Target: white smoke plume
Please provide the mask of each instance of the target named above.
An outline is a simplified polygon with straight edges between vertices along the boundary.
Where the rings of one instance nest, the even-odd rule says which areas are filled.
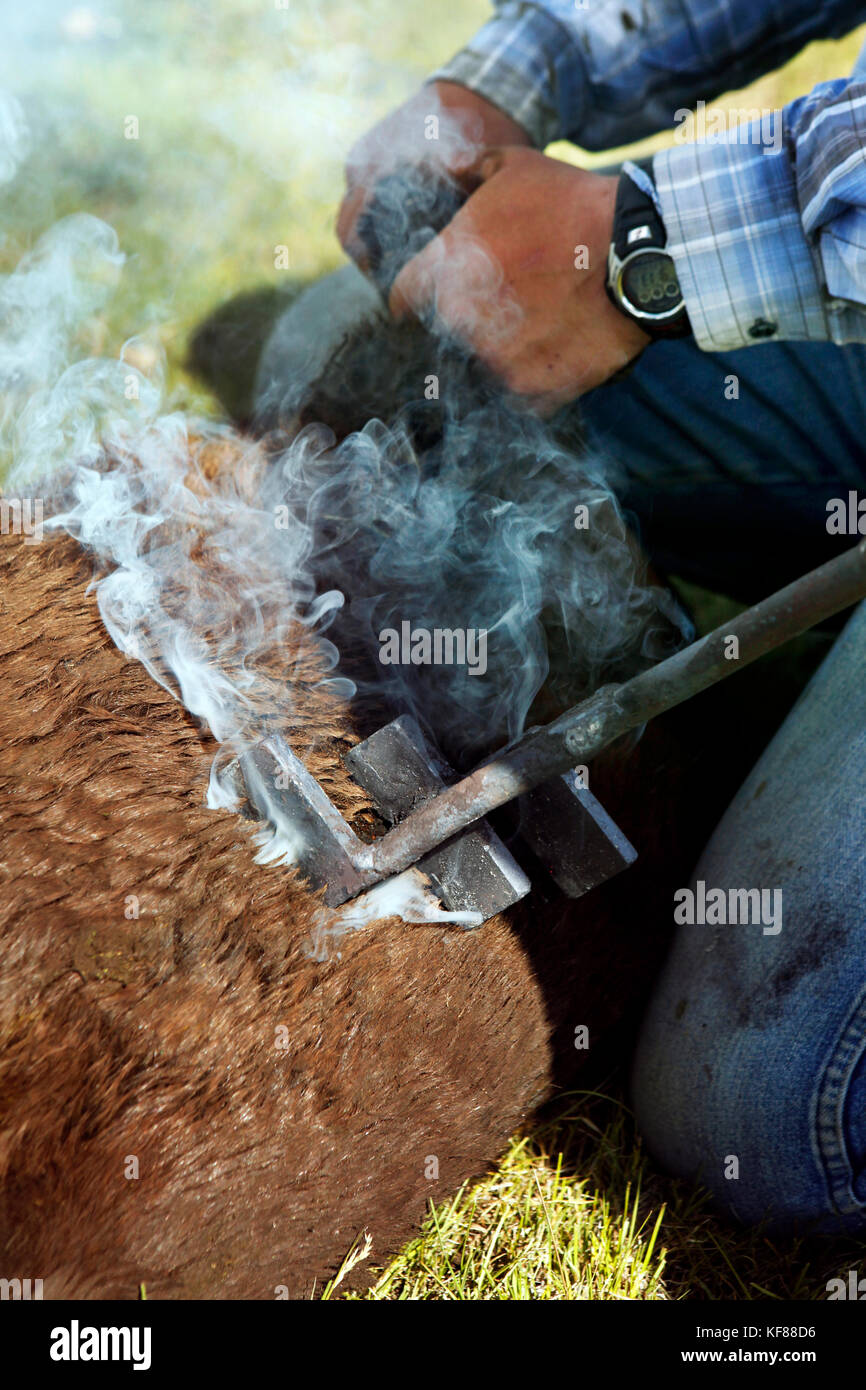
[[[211,806],[236,806],[239,799],[224,774],[227,760],[261,738],[268,721],[286,720],[291,710],[291,672],[278,687],[258,674],[258,659],[288,640],[294,624],[303,623],[317,634],[322,667],[334,667],[338,654],[323,634],[342,594],[315,594],[308,567],[312,532],[296,515],[287,526],[277,527],[292,467],[327,444],[327,434],[308,430],[290,451],[283,468],[268,468],[261,452],[225,430],[165,409],[160,380],[149,380],[126,359],[75,358],[75,344],[88,319],[104,305],[121,271],[123,258],[111,227],[86,213],[51,226],[19,266],[0,283],[0,400],[0,449],[7,462],[6,492],[40,494],[47,504],[46,530],[63,530],[76,537],[98,560],[97,600],[103,621],[117,648],[140,661],[224,745],[207,794]],[[322,914],[321,942],[373,919],[375,904],[410,921],[453,920],[472,925],[472,914],[445,914],[410,875],[400,877],[370,904],[358,903],[342,914]],[[292,826],[277,822],[259,835],[261,862],[293,862],[298,847]],[[201,430],[213,449],[230,442],[233,466],[214,479],[194,463],[193,430]],[[325,674],[319,682],[341,696],[353,693],[349,680]]]
[[[144,129],[160,121],[159,99],[141,87],[101,98],[112,119],[87,133],[68,65],[70,44],[96,56],[111,95],[112,54],[146,56],[160,23],[180,55],[189,35],[125,2],[81,7],[44,3],[16,11],[1,64],[8,75],[22,53],[40,50],[44,71],[61,95],[53,102],[28,78],[15,96],[0,101],[0,229],[9,273],[0,279],[0,478],[8,491],[46,498],[46,529],[65,529],[96,556],[99,611],[120,649],[141,662],[222,744],[206,793],[210,806],[237,805],[226,764],[292,713],[292,672],[278,685],[262,674],[269,654],[303,623],[316,640],[322,681],[334,692],[381,708],[381,721],[409,709],[461,764],[521,732],[549,673],[548,632],[567,655],[569,692],[585,693],[621,667],[631,670],[663,655],[676,615],[662,592],[641,581],[604,461],[571,449],[545,423],[506,408],[491,394],[474,395],[471,369],[449,344],[421,341],[420,356],[399,358],[398,410],[376,409],[376,394],[393,392],[376,334],[383,315],[368,291],[369,351],[349,364],[335,352],[331,378],[343,415],[355,390],[359,419],[338,441],[315,412],[276,458],[182,408],[158,343],[173,301],[185,293],[203,259],[226,251],[220,152],[205,166],[183,147],[170,154],[187,177],[182,208],[150,143],[123,142],[122,123],[136,111]],[[263,24],[278,42],[272,82],[261,99],[261,56],[253,63],[249,46],[216,103],[191,74],[189,103],[203,127],[218,131],[232,159],[251,158],[278,192],[281,169],[291,167],[314,207],[333,215],[340,172],[350,142],[371,122],[384,87],[372,79],[370,46],[361,20],[355,39],[331,43],[319,6],[294,6],[294,18],[237,0],[233,10],[261,37]],[[269,408],[293,415],[311,373],[328,375],[331,317],[326,296],[312,292],[265,356],[275,380],[260,385]],[[376,634],[405,620],[426,628],[484,629],[490,636],[484,677],[468,678],[467,670],[441,668],[419,684],[417,668],[383,667],[376,660]],[[125,180],[149,221],[125,264],[126,247],[106,222],[84,208],[54,220],[68,199],[44,177],[44,152],[52,139],[86,186],[119,188]],[[395,911],[410,921],[449,920],[409,873],[338,915],[323,915],[315,950],[341,932]],[[298,856],[296,827],[278,822],[259,841],[262,862]],[[149,286],[142,316],[124,319],[133,334],[114,354],[104,350],[111,315],[121,318],[142,297],[128,290],[142,280]],[[201,7],[199,42],[215,54],[225,41],[218,8]],[[208,469],[208,451],[229,442],[237,457],[231,470]],[[587,540],[572,525],[576,503],[594,518]],[[469,247],[481,289],[497,271]],[[200,242],[177,232],[197,204]],[[431,372],[441,381],[441,400],[423,400],[424,381]],[[368,659],[350,670],[344,661],[344,643]],[[432,412],[435,440],[428,449],[420,439]],[[156,290],[147,253],[164,262]],[[472,141],[443,122],[440,137]],[[393,100],[408,83],[393,70]]]

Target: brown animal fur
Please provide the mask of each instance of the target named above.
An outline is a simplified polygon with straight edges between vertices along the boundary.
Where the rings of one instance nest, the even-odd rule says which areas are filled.
[[[450,1187],[489,1159],[543,1087],[547,1060],[543,1013],[519,946],[501,920],[479,935],[385,923],[342,940],[339,956],[322,965],[304,955],[315,904],[289,871],[254,866],[248,835],[237,815],[207,811],[201,802],[212,749],[179,705],[112,646],[84,589],[92,566],[71,540],[29,548],[6,539],[2,547],[3,630],[0,789],[3,809],[2,922],[2,1268],[38,1270],[48,1296],[134,1297],[143,1280],[151,1296],[271,1296],[277,1283],[299,1292],[332,1270],[359,1230],[369,1225],[378,1251],[409,1230],[430,1191],[423,1172],[426,1154],[439,1155],[441,1187]],[[298,716],[336,749],[345,739],[346,715],[320,694],[311,699],[297,681]],[[316,774],[342,778],[334,753],[319,756]],[[125,920],[125,901],[132,892],[142,900],[140,920]],[[275,1049],[275,1028],[289,1026],[291,1050]],[[123,1177],[128,1154],[140,1159],[140,1180]]]
[[[670,788],[657,777],[672,744],[661,725],[651,729],[624,766],[594,775],[594,788],[644,852],[639,867],[575,904],[545,890],[476,931],[384,921],[344,937],[322,963],[307,950],[318,902],[291,870],[255,865],[248,825],[236,814],[206,810],[202,800],[214,747],[180,705],[112,645],[88,588],[93,563],[71,539],[48,539],[36,547],[7,536],[0,543],[0,943],[0,1275],[43,1278],[46,1297],[135,1297],[142,1282],[151,1297],[271,1298],[278,1284],[301,1296],[333,1273],[357,1234],[369,1229],[378,1261],[413,1233],[430,1198],[442,1198],[497,1157],[510,1134],[555,1087],[569,1083],[582,1056],[573,1047],[575,1024],[586,1023],[593,1043],[642,994],[663,948],[672,885],[682,882],[696,844],[677,837]],[[339,760],[354,735],[348,709],[318,688],[312,656],[283,653],[295,687],[295,731],[302,729],[312,769],[348,813],[362,805]],[[425,1178],[425,1160],[438,1158],[439,1182]],[[129,1154],[140,1161],[139,1179],[124,1176]],[[138,920],[124,916],[132,894],[141,901]],[[280,1024],[288,1027],[288,1051],[274,1046]]]

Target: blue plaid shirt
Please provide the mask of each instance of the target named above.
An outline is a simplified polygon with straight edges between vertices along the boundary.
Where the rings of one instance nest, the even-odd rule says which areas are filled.
[[[654,156],[653,168],[662,212],[696,340],[706,350],[730,349],[772,339],[866,341],[866,47],[850,77],[823,83],[776,114],[749,112],[732,128],[722,112],[708,104],[722,91],[742,86],[779,65],[813,39],[842,36],[866,18],[866,0],[635,0],[496,0],[496,13],[461,52],[432,77],[461,83],[482,95],[522,124],[537,147],[568,137],[591,151],[621,146],[668,127],[681,134],[687,110],[697,108],[695,138]]]

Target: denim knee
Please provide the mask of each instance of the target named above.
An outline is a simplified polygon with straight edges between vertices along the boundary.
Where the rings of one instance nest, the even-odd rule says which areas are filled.
[[[744,1222],[769,1218],[776,1228],[811,1227],[828,1233],[866,1230],[866,804],[862,791],[866,754],[866,604],[861,604],[728,809],[700,859],[691,892],[722,889],[722,899],[757,889],[779,894],[779,921],[729,914],[731,920],[705,922],[710,913],[691,913],[692,922],[681,925],[645,1018],[634,1065],[634,1098],[640,1124],[660,1164],[677,1175],[701,1178],[724,1208]]]
[[[654,1158],[670,1174],[701,1182],[711,1193],[716,1206],[743,1224],[765,1223],[775,1232],[863,1233],[866,1229],[866,989],[827,1052],[805,1037],[793,1063],[788,1028],[777,1033],[747,1026],[720,1034],[712,1019],[691,998],[666,995],[648,1013],[637,1049],[632,1075],[632,1094],[638,1125]]]

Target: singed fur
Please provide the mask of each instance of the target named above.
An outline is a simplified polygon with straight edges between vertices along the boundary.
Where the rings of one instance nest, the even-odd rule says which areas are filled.
[[[358,1281],[414,1233],[430,1199],[441,1200],[495,1159],[514,1130],[603,1050],[613,1024],[633,1019],[670,931],[672,890],[685,881],[694,854],[750,755],[744,719],[733,719],[727,744],[720,725],[706,720],[712,757],[698,758],[699,701],[685,742],[707,800],[680,817],[685,758],[667,720],[651,726],[637,746],[592,768],[592,788],[641,851],[637,866],[577,902],[565,901],[537,870],[531,897],[478,930],[384,920],[332,942],[325,961],[308,949],[321,902],[289,868],[255,864],[250,822],[231,812],[206,810],[204,796],[214,745],[178,702],[111,644],[90,590],[94,562],[69,538],[47,538],[36,546],[6,535],[0,545],[0,1277],[42,1278],[46,1298],[136,1298],[143,1283],[149,1298],[272,1298],[279,1286],[303,1297],[333,1274],[359,1232],[370,1231],[373,1255],[351,1276]],[[273,659],[272,679],[292,682],[295,705],[286,737],[301,733],[311,769],[347,816],[365,807],[339,759],[359,735],[353,711],[325,689],[303,629]],[[589,1028],[590,1054],[574,1048],[576,1027]],[[240,466],[228,445],[217,466]]]
[[[359,1232],[368,1228],[379,1260],[412,1233],[430,1198],[441,1198],[494,1159],[513,1130],[550,1091],[558,1028],[564,1060],[575,1024],[608,1022],[629,992],[587,935],[621,891],[615,883],[575,904],[538,898],[476,931],[387,921],[344,937],[323,963],[307,953],[316,900],[290,869],[256,865],[248,825],[234,813],[206,810],[202,800],[214,747],[172,697],[110,643],[88,587],[93,563],[71,539],[47,539],[36,547],[6,536],[0,545],[0,811],[3,839],[0,866],[0,1274],[43,1278],[46,1297],[136,1297],[143,1282],[150,1297],[272,1297],[278,1284],[299,1296],[332,1273]],[[353,737],[348,711],[313,684],[306,685],[303,664],[295,668],[296,718],[318,734],[313,768],[348,812],[359,800],[338,759]],[[278,1024],[288,1028],[289,1049],[274,1046]],[[424,1176],[429,1156],[438,1158],[438,1182]],[[137,1158],[139,1177],[127,1177],[130,1156]]]

